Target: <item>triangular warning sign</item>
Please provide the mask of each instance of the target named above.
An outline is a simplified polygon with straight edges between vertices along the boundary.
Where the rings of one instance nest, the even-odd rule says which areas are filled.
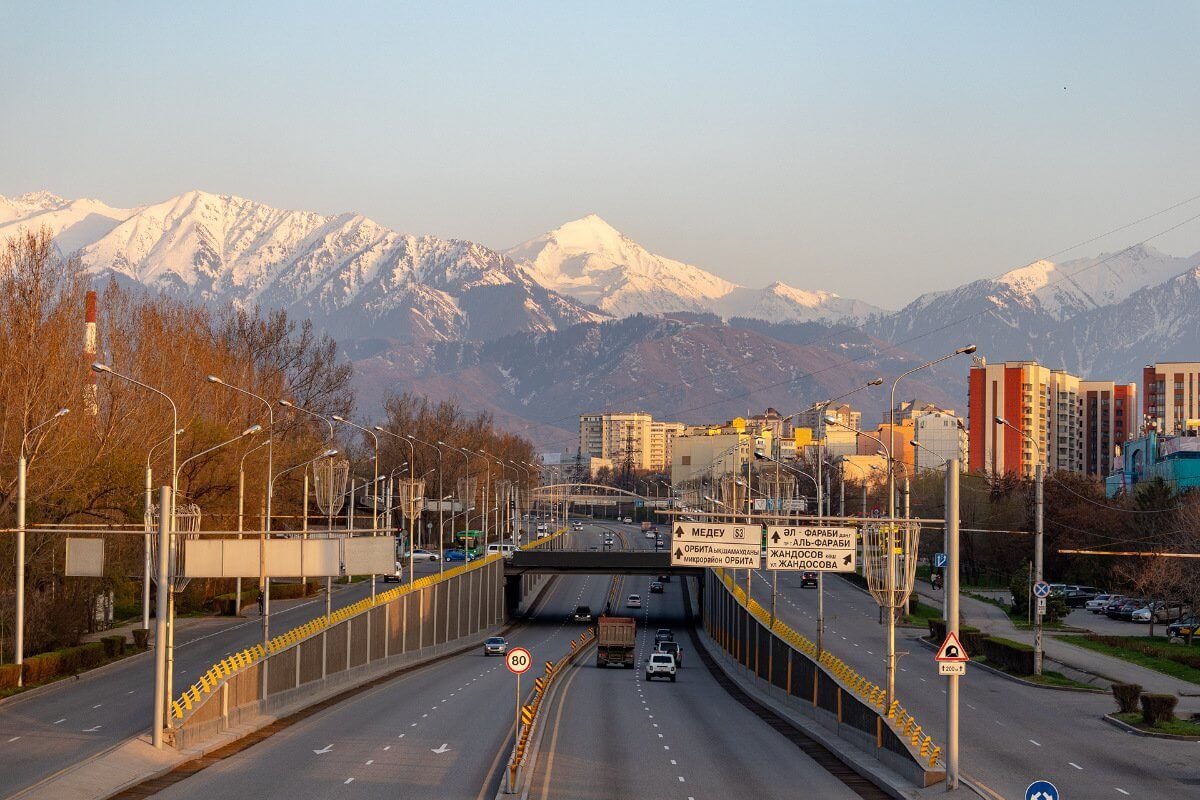
[[[956,634],[951,630],[937,652],[935,660],[939,662],[966,662],[970,660]]]

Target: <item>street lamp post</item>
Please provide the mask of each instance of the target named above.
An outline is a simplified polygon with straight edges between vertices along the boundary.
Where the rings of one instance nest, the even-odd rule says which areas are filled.
[[[407,433],[405,437],[410,440],[434,448],[438,454],[438,508],[439,552],[439,575],[444,571],[444,496],[443,477],[444,473],[443,464],[443,452],[441,447]]]
[[[15,625],[15,663],[17,667],[17,687],[23,687],[23,677],[25,582],[26,487],[26,477],[27,465],[25,451],[29,436],[39,429],[56,421],[70,412],[68,408],[62,407],[50,418],[34,426],[23,435],[18,461],[17,514],[16,599],[17,603]]]
[[[164,530],[168,544],[172,541],[176,525],[175,512],[178,489],[177,464],[179,427],[177,406],[173,399],[163,391],[123,374],[115,372],[111,367],[100,362],[94,362],[91,366],[92,371],[120,379],[161,396],[168,402],[172,410],[171,443],[171,470],[172,482],[169,508],[160,508],[160,519],[165,513],[169,518]],[[165,615],[166,641],[156,635],[155,645],[156,651],[156,671],[160,662],[165,667],[166,663],[165,658],[167,643],[173,639],[173,622],[169,610],[160,606],[156,610],[156,614],[160,619]],[[171,717],[168,706],[170,699],[169,691],[172,684],[172,677],[169,673],[156,677],[156,686],[166,686],[167,692],[153,700],[160,707],[167,726],[171,727]],[[157,594],[159,598],[165,596],[161,586]],[[164,556],[160,553],[159,560],[161,565]],[[167,575],[167,581],[173,579],[174,575]],[[160,624],[155,627],[161,631],[164,626]],[[172,593],[168,591],[164,593],[169,597]]]
[[[268,417],[268,432],[267,443],[268,461],[267,470],[268,482],[260,541],[264,542],[270,536],[272,518],[273,484],[270,480],[273,470],[273,451],[274,429],[273,406],[267,399],[249,390],[226,382],[217,375],[207,375],[206,381],[221,386],[256,400],[263,404],[266,409]],[[261,630],[264,652],[267,646],[269,625],[268,618],[270,584],[265,572],[265,543],[260,548],[260,570],[258,586],[261,599],[260,608]]]
[[[325,458],[331,458],[338,454],[338,450],[331,448],[317,456],[301,463],[284,469],[270,478],[268,489],[268,496],[273,493],[273,488],[277,480],[284,475],[297,469],[305,468],[312,464]],[[269,606],[264,606],[262,614],[263,623],[262,624],[264,653],[269,653]],[[265,540],[260,540],[260,576],[265,570]],[[326,604],[326,616],[328,621],[331,615],[331,600],[329,579],[327,579]],[[264,594],[264,601],[268,598]]]
[[[1035,584],[1043,580],[1043,540],[1044,510],[1043,500],[1044,480],[1044,465],[1045,455],[1036,439],[1024,431],[1018,428],[1002,417],[996,415],[995,422],[1000,425],[1009,428],[1030,441],[1038,451],[1038,460],[1035,466],[1035,527],[1034,580]],[[1041,675],[1043,662],[1042,636],[1043,632],[1043,613],[1040,607],[1035,607],[1034,614],[1035,631],[1034,644],[1034,675]]]
[[[151,538],[154,534],[148,530],[144,538],[143,569],[143,586],[142,599],[143,621],[142,628],[149,630],[150,587],[153,577]],[[172,437],[169,435],[149,449],[146,460],[144,492],[144,520],[150,520],[153,503],[153,476],[151,463],[155,450],[170,441]],[[182,435],[185,429],[181,428],[174,432],[175,436]]]
[[[237,534],[239,540],[243,538],[244,524],[245,471],[245,459],[254,452],[264,447],[270,447],[272,438],[270,435],[267,440],[247,450],[242,456],[239,463]],[[242,579],[239,575],[236,580],[235,593],[235,616],[241,616]]]
[[[816,489],[819,506],[821,494],[821,487],[814,476],[769,455],[756,451],[754,455],[757,459],[770,461],[795,474],[801,475],[812,481]],[[823,588],[822,573],[818,571],[818,633],[817,637],[818,661],[823,651],[823,634],[824,628],[823,605]],[[773,625],[775,618],[776,596],[776,586],[775,575],[777,571],[773,571],[771,620]]]
[[[333,420],[357,429],[372,437],[374,449],[373,463],[374,467],[374,477],[372,487],[372,523],[371,527],[373,536],[378,535],[378,513],[379,475],[379,442],[378,437],[374,431],[350,421],[338,415],[332,415]],[[376,577],[373,573],[371,577],[371,595],[373,599],[376,595]],[[352,512],[354,499],[352,493],[350,499],[350,507]]]

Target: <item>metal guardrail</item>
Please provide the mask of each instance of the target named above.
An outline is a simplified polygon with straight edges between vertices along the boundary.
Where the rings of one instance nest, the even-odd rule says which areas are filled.
[[[823,667],[849,691],[857,695],[868,705],[880,710],[883,717],[895,728],[898,735],[909,742],[932,768],[942,756],[942,748],[933,744],[932,736],[925,734],[913,715],[901,706],[895,699],[885,712],[886,690],[867,679],[828,650],[818,651],[816,644],[776,618],[772,624],[769,612],[745,592],[725,569],[715,569],[714,573],[719,577],[736,601],[766,628]]]
[[[391,602],[401,597],[496,562],[504,557],[500,554],[492,554],[435,575],[430,575],[334,611],[328,618],[322,616],[270,639],[265,649],[261,644],[243,650],[214,664],[194,683],[182,692],[178,699],[171,701],[170,714],[173,720],[181,721],[210,695],[233,677],[268,657],[315,636],[343,621]],[[563,534],[568,529],[564,527],[522,546],[523,550],[539,548]]]

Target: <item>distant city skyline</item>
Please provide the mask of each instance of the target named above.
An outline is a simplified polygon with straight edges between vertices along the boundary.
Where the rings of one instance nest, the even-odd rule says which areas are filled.
[[[401,232],[468,239],[502,250],[591,212],[649,249],[751,287],[782,281],[896,309],[920,294],[1000,274],[1200,194],[1199,56],[1192,45],[1200,17],[1194,3],[1042,7],[1028,2],[997,7],[766,4],[732,14],[720,5],[567,7],[556,4],[398,9],[383,3],[333,9],[266,3],[252,6],[148,7],[123,15],[103,6],[46,4],[7,8],[10,74],[0,99],[26,121],[0,130],[0,195],[43,190],[125,206],[146,205],[194,188],[322,214],[356,211]],[[1199,200],[1056,257],[1060,261],[1119,250],[1200,213]],[[1163,252],[1188,256],[1200,249],[1200,223],[1192,222],[1150,243]]]

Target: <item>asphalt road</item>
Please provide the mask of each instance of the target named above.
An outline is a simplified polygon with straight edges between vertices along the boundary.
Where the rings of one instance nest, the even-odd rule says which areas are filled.
[[[858,798],[853,792],[725,692],[690,651],[679,579],[666,583],[664,594],[648,594],[649,577],[626,577],[621,594],[638,593],[643,597],[643,609],[616,610],[634,616],[639,626],[636,669],[597,668],[593,658],[566,677],[559,702],[548,708],[542,749],[529,794],[530,800],[625,798],[697,800],[704,798]],[[644,662],[653,647],[653,632],[660,627],[671,627],[685,650],[676,682],[644,680]]]
[[[17,695],[0,702],[0,797],[7,797],[149,729],[152,716],[153,652],[134,656],[77,681],[67,679],[34,694]],[[260,641],[260,619],[253,604],[245,619],[215,617],[193,622],[177,634],[175,649],[175,695],[218,660]],[[280,633],[324,614],[324,594],[313,598],[272,603],[271,632]],[[351,604],[371,594],[367,581],[335,587],[331,605],[336,608]],[[437,571],[438,563],[416,564],[418,576]],[[382,592],[395,584],[384,584],[380,578],[376,591]]]
[[[204,798],[242,796],[305,798],[369,797],[406,798],[450,798],[468,800],[494,796],[511,743],[516,701],[515,678],[505,668],[502,659],[483,656],[481,650],[462,654],[408,673],[306,719],[160,793],[164,798]],[[510,645],[528,647],[537,663],[559,658],[585,627],[566,620],[579,603],[602,608],[610,583],[605,576],[560,577],[550,589],[534,618],[509,636]],[[531,687],[531,677],[523,682],[522,695]],[[597,531],[586,531],[583,536],[599,538]]]
[[[1005,798],[1023,798],[1028,784],[1037,779],[1051,780],[1065,798],[1200,798],[1200,774],[1196,766],[1200,744],[1128,735],[1100,719],[1115,707],[1109,695],[1064,692],[1021,685],[969,665],[966,677],[960,678],[960,763],[962,770]],[[825,577],[825,646],[869,679],[883,685],[885,678],[886,628],[879,624],[878,606],[868,594],[838,577]],[[941,746],[946,741],[946,679],[938,676],[932,652],[913,639],[921,631],[899,628],[897,634],[898,663],[896,696]],[[799,588],[799,573],[780,572],[777,611],[780,618],[802,634],[816,640],[817,591]],[[770,609],[770,572],[756,570],[752,583],[754,595],[764,607]],[[745,571],[737,571],[738,584],[745,586]]]

